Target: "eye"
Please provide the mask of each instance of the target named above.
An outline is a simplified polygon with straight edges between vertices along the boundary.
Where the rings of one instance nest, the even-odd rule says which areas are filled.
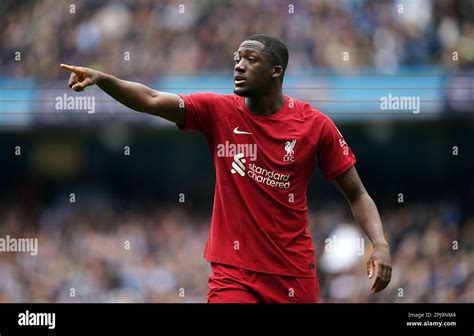
[[[234,57],[234,61],[236,64],[239,63],[240,59],[239,57]]]
[[[249,57],[248,60],[250,64],[252,64],[256,62],[256,59],[252,57]]]

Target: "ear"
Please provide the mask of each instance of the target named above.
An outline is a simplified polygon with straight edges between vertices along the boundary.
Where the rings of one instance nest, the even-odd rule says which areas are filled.
[[[275,66],[274,66],[273,70],[272,77],[281,77],[283,74],[283,70],[282,66],[278,65],[277,65]]]

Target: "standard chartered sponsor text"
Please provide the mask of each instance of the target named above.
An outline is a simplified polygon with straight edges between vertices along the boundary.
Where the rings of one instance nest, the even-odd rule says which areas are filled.
[[[251,163],[248,167],[247,175],[251,178],[255,180],[256,182],[264,184],[282,189],[289,189],[291,184],[289,180],[291,175],[289,174],[285,175],[274,171],[263,168]]]

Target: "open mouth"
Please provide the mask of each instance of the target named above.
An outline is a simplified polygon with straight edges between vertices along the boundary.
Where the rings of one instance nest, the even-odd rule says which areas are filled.
[[[235,86],[240,86],[244,84],[245,82],[245,78],[241,76],[235,76],[234,78],[234,82]]]

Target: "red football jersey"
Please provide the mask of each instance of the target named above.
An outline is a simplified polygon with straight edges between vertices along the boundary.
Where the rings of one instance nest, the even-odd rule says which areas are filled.
[[[244,98],[236,95],[223,95],[211,93],[197,93],[188,95],[180,95],[186,109],[186,123],[179,128],[198,130],[204,134],[215,166],[216,180],[212,221],[204,256],[210,262],[226,264],[254,271],[288,276],[315,277],[315,256],[312,238],[309,231],[307,212],[307,188],[317,163],[326,179],[332,179],[355,165],[356,159],[333,122],[325,115],[306,103],[287,96],[281,109],[272,115],[262,116],[255,114],[246,107]]]

